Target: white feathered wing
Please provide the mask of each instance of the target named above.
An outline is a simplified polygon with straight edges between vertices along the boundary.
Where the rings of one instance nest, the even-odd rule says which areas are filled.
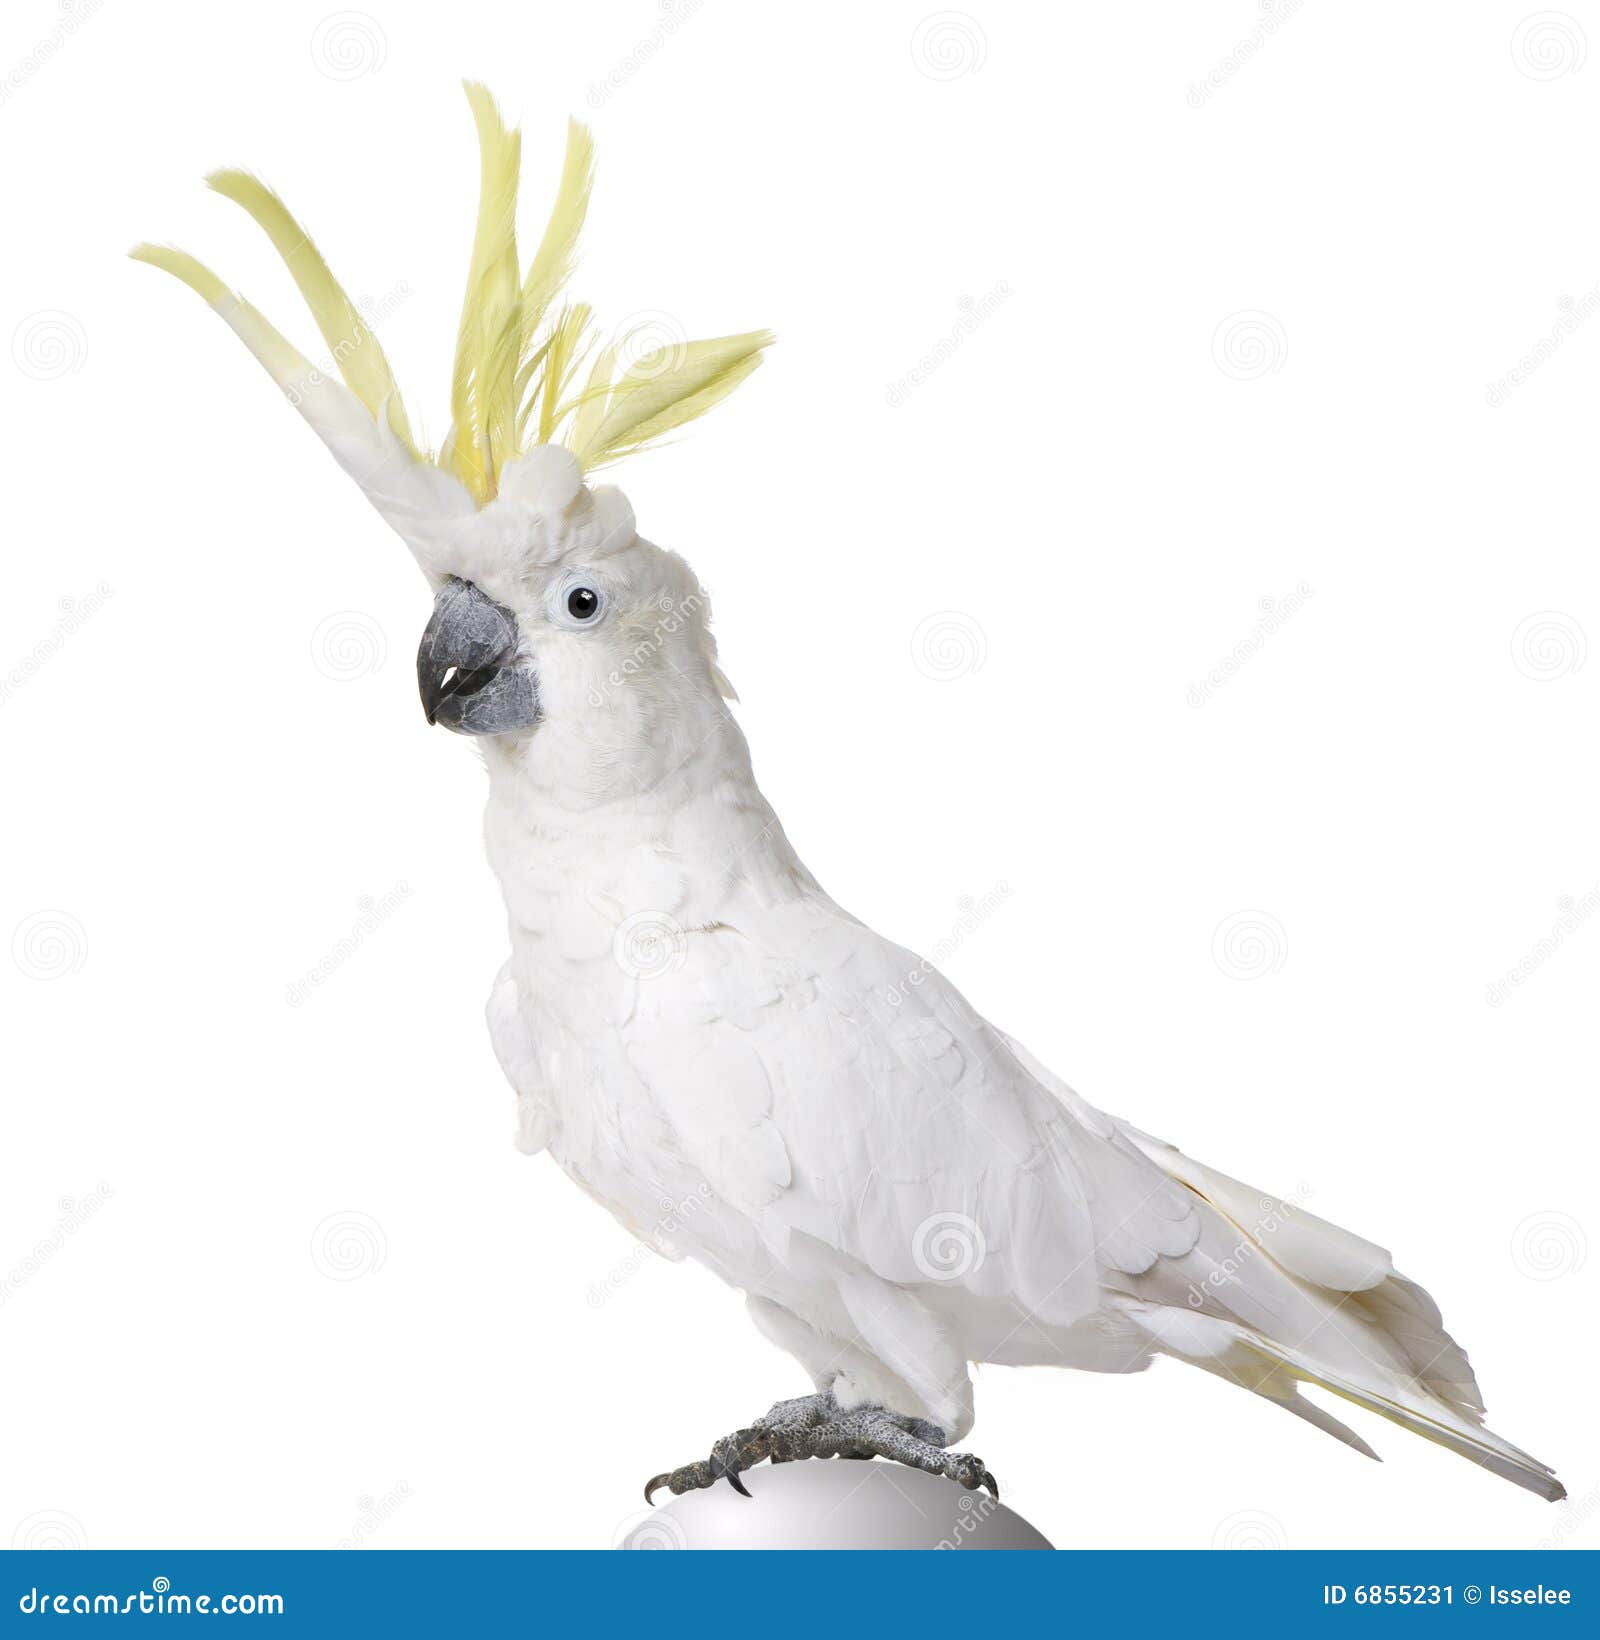
[[[968,1361],[1070,1365],[1104,1371],[1139,1371],[1158,1352],[1180,1357],[1252,1390],[1371,1456],[1367,1443],[1298,1390],[1314,1383],[1431,1439],[1550,1500],[1565,1494],[1548,1468],[1486,1429],[1474,1375],[1426,1292],[1396,1272],[1388,1252],[1297,1207],[1240,1184],[1084,1102],[1013,1041],[984,1021],[939,974],[852,919],[819,894],[739,911],[736,921],[692,934],[681,970],[643,983],[620,1035],[633,1088],[677,1174],[706,1180],[716,1208],[687,1226],[687,1246],[751,1295],[758,1320],[821,1375],[867,1358],[912,1392],[916,1409],[960,1435],[971,1422]],[[568,1150],[567,1165],[582,1176],[586,1160]]]

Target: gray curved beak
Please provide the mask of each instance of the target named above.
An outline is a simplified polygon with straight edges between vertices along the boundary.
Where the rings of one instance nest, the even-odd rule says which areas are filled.
[[[460,733],[475,735],[499,734],[532,727],[539,716],[536,680],[530,667],[518,658],[519,634],[514,615],[469,582],[452,577],[436,595],[434,611],[421,640],[417,660],[419,693],[427,720]]]

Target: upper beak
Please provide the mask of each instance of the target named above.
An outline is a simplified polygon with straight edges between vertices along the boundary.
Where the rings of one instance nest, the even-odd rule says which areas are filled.
[[[452,577],[436,595],[434,612],[424,632],[417,657],[419,691],[427,720],[468,734],[493,734],[530,726],[538,719],[537,693],[532,672],[517,661],[519,634],[514,616],[471,583]]]

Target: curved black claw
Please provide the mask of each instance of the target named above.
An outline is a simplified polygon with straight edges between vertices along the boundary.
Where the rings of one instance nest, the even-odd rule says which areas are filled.
[[[1000,1499],[1000,1491],[997,1481],[990,1471],[986,1470],[982,1474],[980,1484],[988,1489],[997,1503]]]
[[[667,1485],[670,1477],[668,1473],[663,1473],[655,1476],[646,1483],[644,1490],[644,1496],[647,1506],[653,1506],[653,1493],[663,1486]]]
[[[740,1495],[750,1499],[752,1496],[737,1472],[728,1471],[725,1476],[731,1487]]]

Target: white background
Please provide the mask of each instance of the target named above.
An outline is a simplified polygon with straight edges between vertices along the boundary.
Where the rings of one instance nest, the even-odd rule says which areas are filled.
[[[285,193],[352,292],[370,301],[413,413],[439,439],[477,175],[460,74],[486,77],[523,130],[529,234],[553,185],[568,111],[593,121],[601,169],[577,291],[602,312],[702,335],[771,324],[781,344],[737,398],[676,445],[619,470],[647,536],[683,549],[707,582],[762,783],[817,876],[854,912],[919,950],[949,942],[966,898],[1010,891],[942,960],[972,1000],[1095,1100],[1233,1173],[1381,1241],[1436,1294],[1478,1369],[1496,1428],[1560,1468],[1577,1507],[1555,1509],[1359,1412],[1381,1468],[1225,1385],[1168,1361],[1132,1379],[983,1369],[973,1438],[1022,1510],[1062,1546],[1600,1545],[1594,1190],[1600,802],[1594,759],[1600,641],[1600,202],[1600,6],[1549,23],[1513,5],[1026,5],[974,0],[963,18],[912,5],[399,4],[104,4],[10,0],[3,20],[5,595],[0,601],[6,864],[0,897],[5,1122],[0,1157],[0,1541],[170,1546],[605,1546],[636,1510],[639,1484],[805,1384],[709,1275],[645,1255],[545,1159],[523,1159],[479,1011],[506,939],[478,834],[484,780],[470,747],[423,724],[410,661],[430,604],[409,558],[233,339],[189,292],[121,255],[138,238],[170,239],[210,261],[311,350],[316,336],[260,232],[198,179],[217,164],[249,164]],[[1264,599],[1300,606],[1257,644]],[[296,1006],[289,987],[322,963],[328,977]],[[1496,1006],[1488,987],[1522,964],[1526,979]],[[380,907],[342,962],[364,896]]]

